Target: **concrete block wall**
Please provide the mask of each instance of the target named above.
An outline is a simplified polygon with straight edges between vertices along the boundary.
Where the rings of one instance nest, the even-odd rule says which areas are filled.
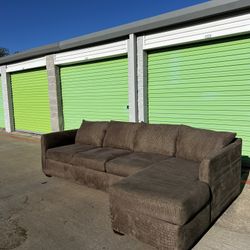
[[[61,93],[60,82],[59,69],[54,63],[54,55],[49,55],[47,56],[46,57],[46,66],[48,77],[48,83],[49,99],[50,105],[51,121],[51,125],[52,131],[59,131],[63,130],[63,121],[62,106]]]

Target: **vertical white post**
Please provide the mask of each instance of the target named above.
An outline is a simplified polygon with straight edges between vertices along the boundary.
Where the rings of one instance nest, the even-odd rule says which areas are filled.
[[[138,121],[138,112],[137,107],[138,109],[137,100],[137,56],[136,41],[136,37],[133,33],[129,35],[128,46],[128,73],[129,97],[129,121],[134,122]]]
[[[139,122],[143,121],[144,122],[148,122],[148,111],[147,98],[148,100],[147,93],[147,55],[146,51],[143,50],[143,36],[139,36],[137,39],[137,61],[138,65],[137,69],[138,81],[138,118]]]
[[[11,81],[10,76],[6,71],[6,66],[1,66],[1,78],[2,86],[3,100],[4,114],[5,124],[5,128],[6,132],[11,132],[14,130],[13,113],[12,97],[11,92]]]

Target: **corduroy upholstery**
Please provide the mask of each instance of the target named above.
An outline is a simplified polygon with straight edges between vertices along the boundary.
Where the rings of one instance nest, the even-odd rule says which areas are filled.
[[[120,176],[126,177],[130,175],[134,174],[143,169],[144,169],[154,163],[157,162],[161,161],[168,158],[169,157],[160,154],[148,153],[138,152],[134,152],[127,155],[121,156],[107,162],[106,165],[106,172]]]
[[[129,153],[129,151],[127,150],[111,148],[104,147],[106,148],[98,148],[91,150],[90,150],[83,152],[76,153],[72,159],[70,163],[77,166],[82,166],[96,170],[105,172],[105,163],[110,160],[114,159],[116,157]]]
[[[134,140],[137,130],[144,124],[139,123],[119,122],[115,121],[111,121],[107,129],[103,144],[104,147],[111,147],[125,149],[129,150],[133,150],[134,146]]]
[[[76,136],[76,143],[85,144],[96,146],[102,146],[103,141],[106,131],[108,124],[108,122],[99,122],[83,121],[80,128],[78,130]]]
[[[212,152],[216,151],[226,146],[233,141],[236,135],[235,133],[223,132],[218,132],[210,130],[201,129],[189,127],[190,126],[181,125],[179,129],[179,134],[177,142],[177,148],[176,157],[187,159],[195,161],[202,161],[206,156]]]
[[[108,124],[106,133],[103,135],[104,125],[91,123],[86,131],[81,130],[82,144],[75,142],[77,130],[59,132],[43,135],[41,141],[43,171],[46,175],[62,177],[87,186],[109,191],[110,195],[110,205],[112,226],[115,231],[133,236],[142,241],[152,245],[159,249],[173,249],[184,250],[189,249],[211,224],[237,196],[240,191],[241,147],[242,143],[240,139],[234,139],[235,133],[218,132],[193,128],[182,125],[152,125],[133,123],[112,122]],[[103,143],[100,142],[104,135]],[[84,140],[89,144],[83,144]]]
[[[46,153],[46,158],[58,161],[63,161],[61,162],[69,163],[73,157],[76,153],[83,152],[94,148],[96,147],[91,145],[77,144],[77,143],[75,144],[67,145],[54,148],[48,149]]]
[[[178,131],[179,126],[175,125],[163,125],[149,124],[143,126],[138,129],[135,140],[135,149],[133,149],[137,152],[140,152],[164,154],[168,156],[174,156],[175,154]]]

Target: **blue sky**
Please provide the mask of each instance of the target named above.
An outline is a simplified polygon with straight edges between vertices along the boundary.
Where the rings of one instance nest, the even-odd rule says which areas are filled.
[[[206,0],[116,0],[65,0],[0,0],[1,35],[0,38],[0,47],[8,48],[12,52],[21,51],[82,35],[123,24],[164,13],[208,1]]]

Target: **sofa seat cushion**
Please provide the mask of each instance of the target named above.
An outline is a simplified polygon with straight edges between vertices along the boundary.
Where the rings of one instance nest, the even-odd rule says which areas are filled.
[[[49,159],[57,161],[60,161],[65,163],[69,163],[74,155],[79,152],[83,152],[94,148],[96,147],[91,145],[77,144],[73,144],[69,145],[52,148],[47,150],[46,154],[46,158]]]
[[[160,169],[164,168],[164,171],[167,171],[167,174],[173,177],[178,179],[197,180],[199,179],[199,167],[200,163],[192,161],[179,158],[172,157],[162,161],[153,164],[150,166],[154,167],[160,171]]]
[[[126,178],[111,186],[109,191],[110,195],[111,207],[113,201],[126,211],[133,211],[177,225],[184,225],[203,208],[209,203],[210,195],[210,191],[208,185],[198,180],[193,180],[169,173],[168,168],[164,166],[154,166],[146,169]]]
[[[211,153],[217,151],[226,146],[234,140],[236,133],[211,131],[213,130],[200,129],[182,125],[180,127],[179,134],[177,142],[177,148],[176,157],[197,161],[202,161],[207,156]]]
[[[96,146],[102,146],[103,140],[108,126],[108,122],[97,121],[93,122],[89,121],[84,121],[83,119],[81,126],[78,130],[76,136],[76,143],[93,145]]]
[[[106,171],[109,173],[125,177],[134,174],[156,162],[158,162],[166,159],[169,157],[159,154],[148,153],[138,152],[134,152],[132,153],[127,155],[121,156],[107,162],[106,165]]]
[[[135,146],[134,151],[139,152],[146,152],[164,154],[168,156],[175,156],[176,144],[179,126],[177,125],[166,125],[148,124],[144,124],[144,126],[140,127],[137,132],[135,140]]]
[[[142,123],[123,122],[115,121],[111,121],[108,126],[103,143],[103,146],[106,147],[120,148],[122,149],[133,150],[134,146],[134,141],[136,133],[138,129],[138,128],[142,126]]]
[[[98,148],[84,152],[82,152],[75,154],[71,161],[72,166],[73,165],[82,166],[88,168],[100,171],[105,172],[105,164],[106,162],[122,155],[129,154],[130,152],[131,151],[120,149],[118,149],[105,147],[103,148]]]

